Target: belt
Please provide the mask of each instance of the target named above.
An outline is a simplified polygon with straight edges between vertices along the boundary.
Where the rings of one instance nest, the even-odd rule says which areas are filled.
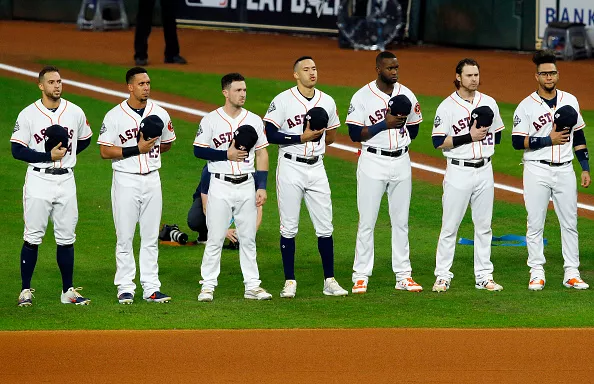
[[[467,162],[462,160],[452,159],[451,158],[451,163],[455,165],[459,165],[467,167],[479,168],[490,162],[490,158],[486,158],[478,162]]]
[[[233,184],[239,184],[244,182],[248,180],[249,176],[247,174],[242,176],[236,177],[231,177],[224,175],[226,174],[215,173],[214,176],[215,178],[220,179],[224,181],[229,182]]]
[[[571,163],[573,161],[569,161],[561,163],[556,163],[543,160],[539,160],[540,163],[548,165],[552,167],[558,167],[566,165]]]
[[[316,163],[320,160],[321,160],[323,156],[317,156],[309,158],[296,156],[297,155],[292,155],[288,153],[284,153],[283,157],[292,160],[302,163],[308,164],[311,165]]]
[[[400,149],[396,151],[387,151],[379,149],[372,147],[367,147],[367,151],[374,154],[378,154],[383,156],[394,157],[399,157],[404,154],[408,152],[408,148],[407,145],[404,149]]]
[[[69,173],[69,169],[67,168],[43,168],[33,167],[32,169],[37,172],[55,175],[60,175]]]

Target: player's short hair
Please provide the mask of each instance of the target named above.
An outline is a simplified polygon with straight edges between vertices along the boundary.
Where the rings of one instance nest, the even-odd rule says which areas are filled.
[[[58,68],[54,66],[48,65],[49,66],[44,66],[40,72],[39,73],[38,77],[38,81],[40,84],[43,80],[44,76],[46,73],[55,72],[59,73],[59,69]]]
[[[554,51],[549,49],[545,49],[547,50],[540,50],[535,52],[532,59],[533,63],[538,67],[539,65],[547,63],[556,64],[557,59]]]
[[[132,80],[135,75],[144,73],[148,73],[146,69],[141,67],[133,67],[126,72],[126,83],[129,84],[130,84]]]
[[[480,72],[480,66],[477,61],[471,58],[465,58],[461,60],[460,60],[457,65],[455,71],[456,74],[461,75],[463,70],[464,66],[476,66],[479,70]],[[456,79],[454,79],[454,84],[456,88],[456,89],[460,89],[460,82]]]
[[[231,73],[224,75],[221,79],[221,84],[222,90],[228,89],[231,86],[232,82],[239,81],[245,81],[245,78],[239,73]]]
[[[376,57],[376,67],[378,67],[379,68],[381,64],[384,59],[395,59],[397,58],[396,55],[391,52],[387,51],[382,51],[384,52],[380,52]]]
[[[308,60],[312,60],[313,62],[313,58],[310,56],[301,56],[294,62],[293,69],[295,71],[297,70],[297,66],[301,61]]]

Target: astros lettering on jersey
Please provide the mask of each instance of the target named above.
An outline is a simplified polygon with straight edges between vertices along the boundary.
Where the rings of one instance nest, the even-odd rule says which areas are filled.
[[[457,92],[453,93],[438,106],[434,123],[432,136],[460,136],[468,134],[470,130],[471,111],[480,106],[488,106],[493,110],[494,114],[493,122],[489,129],[485,138],[481,141],[472,142],[455,148],[447,149],[443,149],[443,153],[446,158],[455,159],[466,160],[488,158],[494,154],[495,140],[495,133],[502,131],[504,127],[496,101],[491,97],[476,91],[472,104],[458,96]]]
[[[218,150],[227,150],[234,138],[235,131],[242,125],[251,125],[256,130],[258,137],[256,144],[250,151],[247,158],[243,162],[229,161],[209,161],[207,170],[211,173],[217,173],[233,175],[241,175],[255,172],[254,161],[255,155],[255,151],[269,146],[264,130],[262,119],[253,113],[245,109],[234,119],[228,116],[222,107],[221,107],[211,112],[202,119],[194,142],[194,146],[217,149]]]
[[[162,108],[150,100],[148,101],[142,116],[130,108],[126,100],[109,111],[105,117],[99,135],[97,143],[106,146],[132,147],[137,145],[137,137],[140,123],[144,117],[151,115],[157,115],[163,122],[165,126],[162,134],[156,141],[153,148],[147,154],[141,154],[124,159],[118,159],[112,160],[112,168],[117,171],[129,173],[145,174],[161,168],[160,144],[165,144],[173,142],[176,138],[172,122],[168,113]]]
[[[549,136],[553,128],[554,118],[554,110],[549,107],[541,98],[536,91],[523,100],[518,106],[514,113],[514,126],[512,135],[518,135],[534,137],[545,137]],[[585,123],[579,109],[579,105],[576,97],[569,93],[557,90],[557,109],[567,105],[572,106],[578,113],[578,121],[571,131],[569,142],[563,145],[555,145],[535,150],[528,149],[524,151],[523,160],[543,160],[558,163],[570,161],[574,158],[573,147],[573,132],[585,128]]]
[[[45,130],[52,125],[57,124],[62,126],[68,131],[69,145],[66,154],[60,161],[49,162],[30,164],[30,166],[41,168],[73,168],[76,163],[76,157],[77,141],[90,138],[92,134],[89,124],[82,109],[76,105],[62,98],[58,109],[54,112],[46,108],[40,100],[24,108],[18,116],[10,141],[16,143],[18,143],[39,152],[45,152],[45,140],[44,136]]]
[[[347,117],[346,123],[361,126],[371,126],[385,119],[385,117],[389,110],[388,105],[388,101],[393,97],[402,94],[409,98],[413,107],[407,118],[406,125],[414,125],[422,122],[422,115],[419,103],[413,92],[405,86],[396,82],[391,96],[379,90],[374,80],[356,92],[352,98]],[[402,148],[409,145],[411,141],[406,128],[403,127],[399,129],[388,129],[383,131],[366,141],[362,143],[363,148],[372,147],[384,149],[395,150]]]
[[[289,135],[302,135],[304,128],[303,123],[305,114],[311,109],[315,107],[321,107],[325,109],[329,117],[329,120],[327,129],[335,129],[339,127],[340,123],[336,106],[333,98],[317,89],[314,90],[314,96],[310,101],[303,97],[296,86],[279,94],[273,99],[263,120],[274,124],[279,130],[279,132]],[[318,142],[307,142],[299,144],[279,145],[279,152],[292,154],[302,156],[312,157],[321,155],[325,153],[325,132]]]

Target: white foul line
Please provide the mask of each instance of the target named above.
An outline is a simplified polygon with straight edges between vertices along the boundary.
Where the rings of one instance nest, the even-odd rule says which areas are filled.
[[[120,97],[124,99],[128,98],[129,94],[112,90],[106,88],[71,80],[62,79],[63,83],[69,85],[83,89],[112,96]],[[153,101],[165,108],[203,117],[208,113],[200,110],[181,106],[174,104],[153,99]],[[0,63],[0,69],[19,74],[32,77],[38,77],[38,73],[12,66]],[[438,174],[445,174],[445,170],[419,163],[411,162],[411,167]],[[498,183],[494,183],[495,188],[519,194],[524,194],[522,189]],[[334,143],[331,146],[338,149],[354,153],[359,152],[358,148],[342,144]],[[583,209],[590,211],[594,211],[594,206],[589,205],[578,202],[577,207]]]

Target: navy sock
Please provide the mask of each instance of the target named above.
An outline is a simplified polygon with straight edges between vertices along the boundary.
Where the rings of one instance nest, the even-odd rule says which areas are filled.
[[[318,237],[318,248],[322,261],[324,276],[326,278],[334,277],[334,257],[333,240],[332,235],[328,237]]]
[[[73,243],[69,245],[58,245],[56,253],[57,255],[57,262],[62,276],[63,292],[66,292],[69,288],[73,286],[73,277],[74,255],[74,250]]]
[[[25,242],[22,247],[21,252],[21,261],[20,265],[22,284],[22,289],[30,289],[32,276],[35,268],[38,256],[38,245],[28,244],[30,243]]]
[[[280,241],[280,245],[282,258],[285,277],[286,280],[295,280],[294,262],[295,260],[295,238],[286,238],[281,235]]]

